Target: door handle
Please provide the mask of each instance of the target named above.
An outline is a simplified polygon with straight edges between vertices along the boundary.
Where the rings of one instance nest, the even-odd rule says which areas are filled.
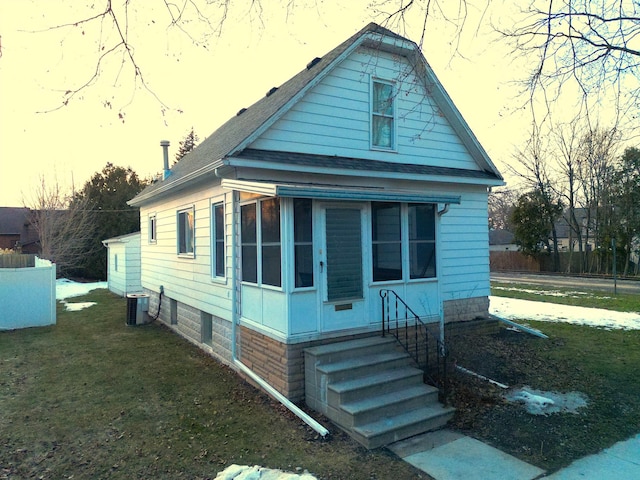
[[[320,261],[320,273],[323,273],[324,266],[324,262],[322,261]]]

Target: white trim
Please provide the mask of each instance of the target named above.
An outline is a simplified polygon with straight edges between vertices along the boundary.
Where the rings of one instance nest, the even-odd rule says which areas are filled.
[[[460,204],[461,199],[460,195],[433,195],[423,191],[405,190],[392,190],[384,188],[371,187],[367,188],[351,186],[339,186],[315,184],[272,183],[268,182],[245,180],[222,179],[222,187],[226,189],[253,193],[266,196],[272,196],[302,198],[309,198],[321,200],[384,201],[419,203],[429,203]]]

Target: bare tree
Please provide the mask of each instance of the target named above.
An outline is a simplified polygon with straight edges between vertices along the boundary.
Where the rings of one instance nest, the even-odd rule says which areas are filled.
[[[40,182],[30,198],[23,202],[25,206],[31,210],[31,223],[39,237],[41,251],[40,256],[55,263],[59,275],[63,275],[71,269],[78,266],[81,260],[88,254],[89,242],[93,235],[95,228],[94,214],[85,202],[78,200],[71,202],[72,197],[63,193],[57,182],[51,185],[46,182],[45,178],[41,177]]]
[[[530,137],[524,148],[515,154],[516,167],[510,167],[511,172],[522,179],[525,184],[533,191],[536,192],[536,196],[544,207],[545,220],[551,226],[552,250],[552,255],[554,271],[558,271],[560,266],[559,247],[556,225],[559,207],[561,212],[562,203],[559,197],[556,182],[549,172],[548,149],[549,149],[547,136],[541,134],[539,127],[534,122]]]

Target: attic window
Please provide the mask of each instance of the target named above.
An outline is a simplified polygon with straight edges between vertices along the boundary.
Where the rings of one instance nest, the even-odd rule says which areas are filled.
[[[319,57],[315,57],[314,59],[309,62],[306,66],[306,69],[309,70],[315,66],[316,64],[320,62],[321,58]]]
[[[273,87],[267,92],[266,97],[268,97],[270,96],[278,90],[278,87]]]
[[[395,125],[394,84],[378,80],[373,80],[372,85],[371,112],[371,142],[373,148],[391,149],[395,149],[394,140]]]

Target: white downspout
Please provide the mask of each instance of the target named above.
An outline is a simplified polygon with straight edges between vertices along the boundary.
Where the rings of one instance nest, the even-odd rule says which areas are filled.
[[[237,355],[236,340],[237,342],[237,328],[240,318],[240,313],[238,304],[241,285],[241,279],[237,269],[238,235],[237,227],[238,223],[238,212],[239,204],[237,191],[232,191],[232,275],[233,279],[232,284],[232,328],[231,343],[232,363],[255,382],[273,398],[278,401],[323,437],[324,437],[330,432],[319,423],[278,391],[266,381],[241,362]]]
[[[439,355],[444,356],[445,352],[444,350],[445,342],[445,326],[444,311],[441,287],[442,282],[440,277],[438,283],[439,313],[439,331],[440,329],[439,336],[440,345],[443,350],[438,352]],[[439,219],[449,211],[450,203],[445,203],[442,210],[437,210],[437,214]],[[438,221],[437,230],[437,239],[441,239],[440,230],[442,222]],[[440,251],[441,249],[437,247],[438,257],[437,265],[441,265],[440,256],[441,256]]]

